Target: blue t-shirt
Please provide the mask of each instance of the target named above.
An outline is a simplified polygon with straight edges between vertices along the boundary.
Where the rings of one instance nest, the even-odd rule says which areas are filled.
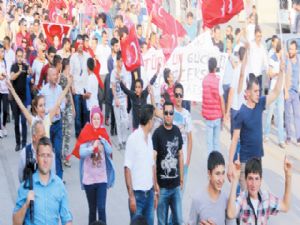
[[[262,125],[263,111],[265,110],[266,102],[266,97],[260,97],[259,101],[253,109],[249,108],[244,104],[241,107],[236,118],[236,123],[234,129],[240,129],[240,142],[241,146],[240,153],[240,161],[244,163],[250,159],[255,157],[260,159],[264,155],[263,148],[263,143],[262,136],[263,138],[262,129]]]

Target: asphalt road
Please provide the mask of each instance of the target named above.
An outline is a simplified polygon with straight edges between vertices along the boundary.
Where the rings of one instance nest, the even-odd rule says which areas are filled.
[[[292,206],[289,212],[285,214],[281,213],[277,216],[270,219],[270,225],[281,225],[285,224],[294,225],[300,224],[300,193],[298,188],[300,187],[300,148],[294,144],[290,145],[284,150],[280,149],[276,144],[276,139],[274,127],[273,126],[271,140],[265,144],[265,156],[263,159],[263,188],[270,190],[275,194],[279,196],[283,196],[284,187],[283,164],[284,155],[288,153],[290,160],[294,163],[292,189]],[[15,145],[13,127],[13,123],[8,123],[8,137],[0,139],[0,185],[1,189],[0,194],[0,225],[7,225],[12,224],[12,213],[16,198],[19,185],[17,173],[19,154],[14,151]],[[183,199],[183,204],[184,220],[187,221],[191,202],[191,197],[200,190],[207,185],[206,159],[207,155],[204,124],[199,115],[199,105],[194,105],[192,114],[193,122],[193,149],[191,163],[189,170],[185,193]],[[110,225],[124,225],[129,224],[129,215],[126,189],[123,169],[124,151],[120,151],[116,149],[116,137],[112,138],[114,144],[113,157],[116,170],[116,179],[115,186],[108,191],[107,200],[107,223]],[[74,156],[71,160],[72,164],[72,168],[65,168],[64,173],[64,179],[66,183],[71,209],[74,218],[73,225],[86,225],[88,220],[88,207],[85,192],[80,189],[79,176],[79,162]],[[228,150],[230,142],[230,137],[227,129],[223,129],[221,136],[222,150],[226,160],[228,159]],[[224,191],[228,192],[229,188],[229,184],[227,180],[224,186]],[[72,144],[76,140],[72,137]]]

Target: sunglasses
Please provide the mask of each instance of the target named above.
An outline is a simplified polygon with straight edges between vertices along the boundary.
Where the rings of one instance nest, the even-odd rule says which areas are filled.
[[[183,98],[183,94],[179,93],[175,93],[175,98]]]
[[[164,115],[167,116],[168,115],[173,116],[174,112],[175,111],[164,111]]]

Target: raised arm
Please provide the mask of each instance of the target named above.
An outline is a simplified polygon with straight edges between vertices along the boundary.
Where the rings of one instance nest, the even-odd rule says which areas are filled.
[[[240,172],[240,164],[239,160],[234,164],[233,171],[233,177],[230,190],[230,193],[227,205],[227,216],[229,219],[233,219],[236,218],[237,213],[236,204],[236,192],[239,180]]]
[[[52,122],[52,120],[60,106],[65,97],[69,90],[72,84],[73,80],[73,79],[71,75],[70,75],[67,77],[68,81],[67,85],[57,100],[55,105],[49,112],[50,119]]]
[[[285,181],[285,189],[283,199],[280,203],[280,210],[283,212],[288,212],[289,208],[290,208],[291,196],[291,189],[292,171],[292,166],[290,162],[289,162],[286,157],[284,163]]]
[[[238,94],[240,94],[243,89],[243,86],[245,74],[245,69],[247,65],[248,55],[249,49],[249,45],[250,44],[246,43],[246,49],[242,62],[241,68],[239,81],[238,88]]]
[[[282,61],[281,60],[281,65],[280,72],[279,72],[275,87],[271,92],[268,96],[267,94],[266,101],[266,105],[269,106],[272,102],[276,100],[276,99],[279,95],[282,90],[283,81],[284,73],[284,66]]]
[[[32,121],[32,116],[25,106],[24,105],[22,101],[19,97],[12,85],[10,81],[8,79],[6,82],[7,86],[14,98],[17,104],[20,108],[25,117],[31,127]]]

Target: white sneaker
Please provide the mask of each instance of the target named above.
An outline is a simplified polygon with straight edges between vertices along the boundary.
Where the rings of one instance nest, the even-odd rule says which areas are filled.
[[[1,131],[3,131],[4,138],[5,137],[8,135],[7,129],[5,128]]]
[[[0,132],[0,138],[3,138],[3,133],[1,129]]]

